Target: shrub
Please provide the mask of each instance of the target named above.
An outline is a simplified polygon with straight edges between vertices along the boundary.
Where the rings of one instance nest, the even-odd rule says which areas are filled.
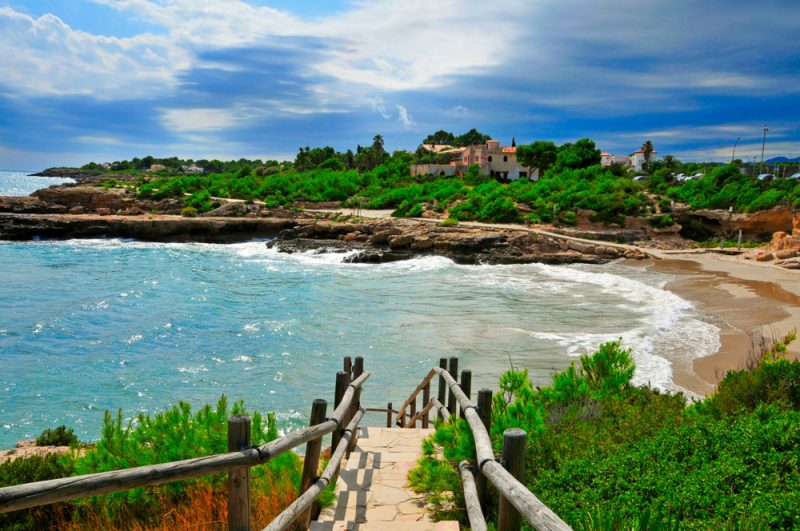
[[[650,225],[655,228],[664,228],[672,226],[674,224],[674,220],[672,216],[668,214],[662,214],[664,215],[654,216],[650,218]]]
[[[74,430],[63,425],[61,425],[53,429],[45,429],[36,439],[36,446],[70,446],[78,444],[78,440],[74,433]]]
[[[74,463],[71,455],[61,455],[49,454],[44,456],[34,456],[27,458],[20,458],[0,464],[0,488],[27,483],[54,479],[71,476],[74,471]],[[58,504],[4,514],[0,514],[0,529],[23,530],[49,529],[53,527],[53,523],[62,509],[62,505]]]
[[[194,207],[188,206],[181,208],[180,214],[181,216],[188,217],[196,217],[198,213],[197,209]]]
[[[559,221],[564,224],[569,226],[573,226],[577,224],[577,214],[573,211],[566,211],[559,214]]]
[[[448,227],[451,226],[457,226],[459,225],[459,221],[455,218],[451,217],[448,217],[448,218],[440,223],[440,226]]]

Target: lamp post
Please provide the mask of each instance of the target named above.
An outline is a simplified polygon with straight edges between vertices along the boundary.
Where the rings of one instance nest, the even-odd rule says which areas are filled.
[[[763,172],[764,152],[766,135],[768,131],[768,128],[766,124],[765,124],[762,130],[763,131],[762,150],[761,156],[760,173],[764,173]]]
[[[732,154],[731,163],[733,163],[735,159],[735,151],[739,141],[741,137],[737,137],[736,141],[733,148]]]

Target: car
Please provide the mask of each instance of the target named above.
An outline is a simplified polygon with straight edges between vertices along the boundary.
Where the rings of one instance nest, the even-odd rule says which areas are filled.
[[[679,173],[679,174],[675,176],[675,180],[678,181],[682,182],[686,180],[687,178],[685,174],[683,173]]]
[[[796,179],[800,180],[800,172],[793,174],[786,178],[791,179]]]
[[[761,181],[770,180],[774,179],[774,175],[770,173],[766,173],[762,174],[758,174],[757,179]]]
[[[634,183],[635,182],[640,182],[644,181],[648,179],[648,176],[646,175],[638,175],[633,178]]]

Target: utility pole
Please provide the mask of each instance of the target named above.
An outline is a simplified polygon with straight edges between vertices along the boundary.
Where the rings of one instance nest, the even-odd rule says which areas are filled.
[[[763,132],[762,149],[761,158],[760,173],[763,173],[764,152],[766,135],[768,131],[768,128],[766,124],[765,124],[762,130]]]

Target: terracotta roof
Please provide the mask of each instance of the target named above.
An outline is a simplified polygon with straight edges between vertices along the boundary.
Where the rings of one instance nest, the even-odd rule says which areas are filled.
[[[516,147],[508,146],[504,146],[506,147],[502,147],[501,149],[503,153],[516,153]]]

